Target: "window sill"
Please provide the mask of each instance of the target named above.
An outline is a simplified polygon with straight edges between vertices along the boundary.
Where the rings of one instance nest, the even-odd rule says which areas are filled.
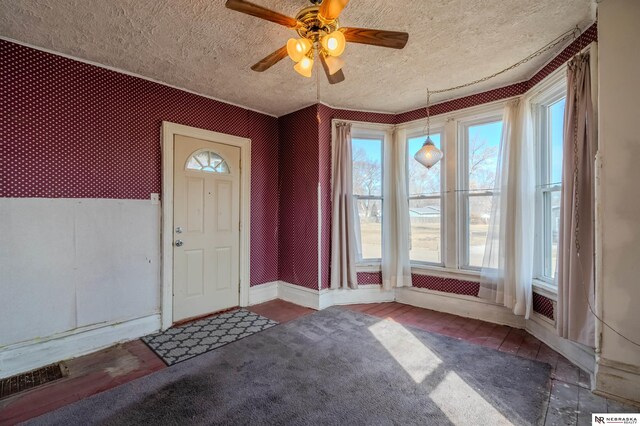
[[[357,263],[356,266],[356,271],[359,272],[372,273],[381,272],[381,264],[379,263]]]
[[[532,286],[533,292],[550,299],[557,302],[557,288],[543,281],[537,279],[533,279]]]

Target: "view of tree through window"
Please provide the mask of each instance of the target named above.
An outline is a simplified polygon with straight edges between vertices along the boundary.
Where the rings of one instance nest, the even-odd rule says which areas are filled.
[[[382,247],[382,204],[383,200],[382,187],[382,139],[368,139],[352,138],[352,157],[353,165],[352,169],[354,201],[358,214],[360,232],[358,236],[361,256],[358,260],[381,259]]]
[[[467,187],[462,196],[465,204],[467,241],[466,252],[467,267],[482,267],[491,213],[491,202],[495,187],[496,172],[502,127],[502,121],[494,121],[470,126],[466,128],[467,169]]]
[[[407,139],[407,151],[408,155],[407,164],[409,211],[411,227],[410,258],[412,262],[420,262],[442,264],[442,230],[443,210],[441,180],[441,162],[428,169],[414,159],[414,155],[422,146],[426,139],[426,135],[416,136]],[[441,134],[437,133],[429,135],[435,146],[441,149]]]
[[[546,121],[548,138],[547,147],[546,172],[541,182],[544,214],[544,276],[553,280],[556,274],[559,232],[560,199],[562,179],[563,128],[564,122],[565,97],[546,107],[545,107],[547,119]]]

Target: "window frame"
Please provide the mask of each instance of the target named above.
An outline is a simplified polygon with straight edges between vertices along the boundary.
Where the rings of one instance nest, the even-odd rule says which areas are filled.
[[[470,230],[469,211],[470,197],[493,197],[495,190],[479,191],[472,193],[469,189],[469,139],[468,141],[469,128],[474,126],[499,122],[503,120],[504,103],[502,103],[494,109],[483,114],[458,120],[458,140],[457,177],[459,184],[459,188],[457,200],[458,221],[457,221],[459,232],[457,241],[458,259],[458,269],[468,271],[480,272],[482,266],[469,265],[470,256],[469,235]]]
[[[378,140],[381,142],[381,179],[380,196],[360,195],[353,195],[353,200],[356,205],[362,200],[380,200],[381,226],[381,246],[384,239],[384,215],[382,214],[384,207],[385,189],[385,170],[388,166],[385,157],[385,149],[387,141],[386,131],[372,128],[360,127],[353,125],[351,132],[352,148],[351,171],[353,172],[353,139]],[[374,267],[381,268],[382,258],[361,258],[356,251],[356,267]],[[362,244],[362,239],[359,237],[360,244]],[[362,247],[360,247],[360,254],[362,251]],[[353,183],[353,174],[352,176]]]
[[[440,199],[440,231],[441,257],[440,262],[429,262],[410,259],[411,267],[422,268],[437,267],[441,268],[445,266],[445,259],[447,247],[445,227],[446,225],[445,186],[446,170],[444,155],[440,163],[440,193],[437,195],[412,197],[409,193],[409,161],[413,160],[409,151],[409,139],[423,136],[427,136],[426,128],[420,127],[407,130],[404,136],[406,157],[407,161],[405,169],[405,173],[407,190],[407,204],[410,209],[410,200],[436,199]],[[446,134],[444,124],[432,126],[430,130],[431,135],[436,134],[440,134],[440,145],[439,149],[446,155]],[[409,242],[409,247],[412,247],[411,236]]]
[[[551,159],[550,155],[551,146],[549,108],[556,103],[566,97],[567,84],[565,75],[559,75],[544,89],[537,94],[531,101],[531,105],[533,117],[533,133],[536,155],[535,163],[536,179],[535,213],[534,264],[533,274],[534,279],[550,286],[555,289],[557,282],[556,278],[546,273],[553,267],[552,260],[552,255],[549,251],[552,228],[551,223],[551,216],[548,210],[554,192],[562,192],[562,183],[555,185],[551,181]]]

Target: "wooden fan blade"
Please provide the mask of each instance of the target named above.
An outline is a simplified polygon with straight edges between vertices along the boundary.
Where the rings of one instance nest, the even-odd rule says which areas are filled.
[[[296,28],[301,24],[296,19],[279,13],[255,4],[244,0],[226,0],[226,7],[233,10],[260,18],[291,28]]]
[[[287,49],[286,45],[281,48],[275,51],[258,62],[251,67],[252,70],[259,72],[265,71],[287,56]]]
[[[343,71],[341,70],[338,71],[332,75],[330,73],[329,68],[323,55],[319,55],[321,60],[321,63],[325,72],[327,78],[330,84],[336,84],[341,82],[345,80],[345,77]]]
[[[404,48],[408,40],[408,33],[403,32],[389,31],[361,28],[345,28],[339,28],[344,33],[346,41],[349,42],[365,44],[390,48],[399,49]]]
[[[350,0],[323,0],[318,13],[323,21],[329,22],[333,21],[338,18],[343,9],[346,7]]]

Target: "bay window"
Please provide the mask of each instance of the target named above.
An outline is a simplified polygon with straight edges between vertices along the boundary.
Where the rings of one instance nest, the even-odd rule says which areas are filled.
[[[503,106],[498,104],[437,118],[432,121],[430,137],[436,147],[444,153],[444,159],[428,169],[415,160],[414,156],[426,141],[426,128],[422,121],[399,126],[395,133],[399,140],[393,141],[392,126],[360,123],[352,128],[352,167],[356,246],[356,261],[362,271],[379,270],[383,251],[383,212],[386,185],[392,185],[388,163],[394,156],[392,143],[406,143],[406,200],[410,222],[409,251],[411,266],[422,273],[430,268],[444,274],[460,274],[466,277],[477,276],[482,265],[491,215],[492,198],[495,191],[502,123]]]

